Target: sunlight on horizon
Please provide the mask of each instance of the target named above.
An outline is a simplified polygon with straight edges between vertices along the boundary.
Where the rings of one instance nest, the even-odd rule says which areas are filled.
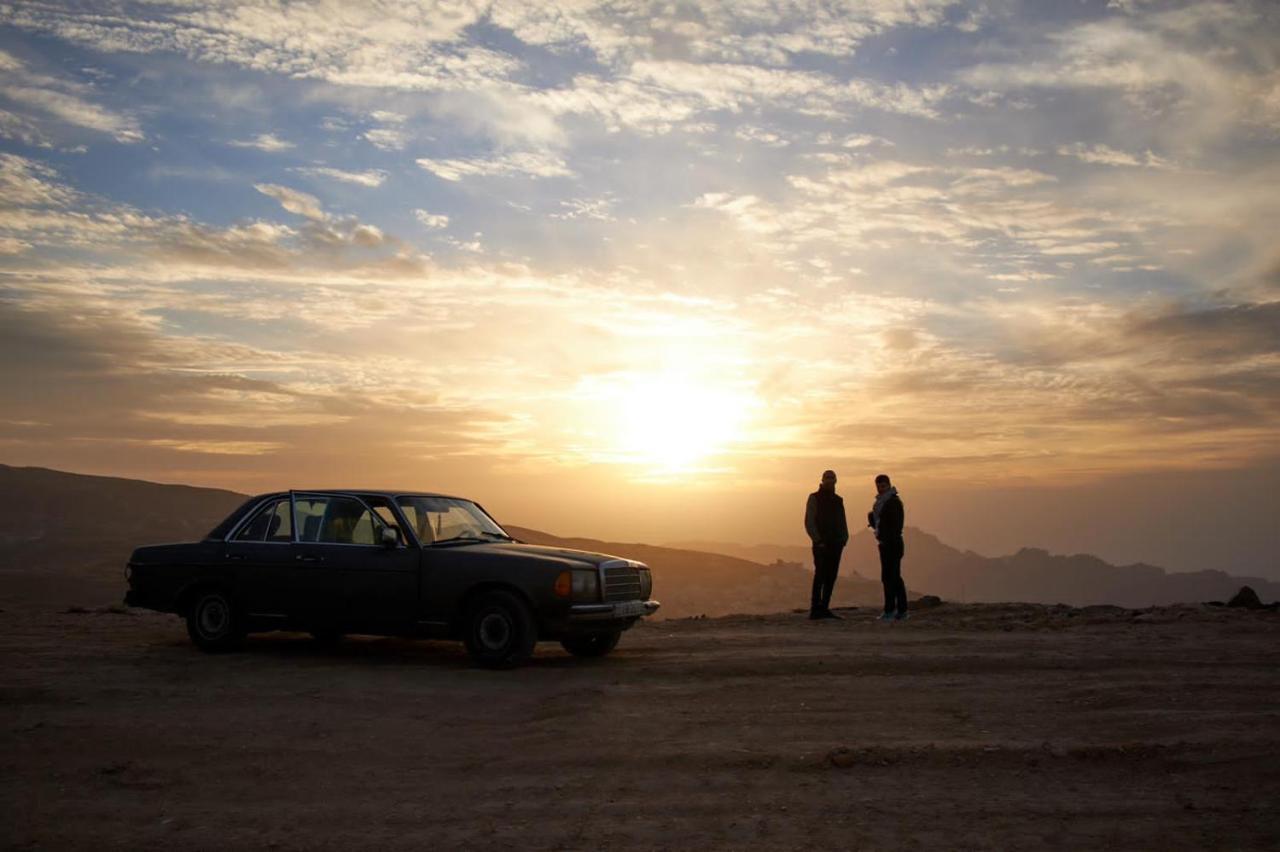
[[[710,459],[746,441],[753,411],[760,404],[753,393],[719,384],[713,380],[681,372],[669,372],[636,374],[608,389],[610,416],[596,435],[599,444],[594,455],[637,468],[642,477],[681,478],[707,470]]]

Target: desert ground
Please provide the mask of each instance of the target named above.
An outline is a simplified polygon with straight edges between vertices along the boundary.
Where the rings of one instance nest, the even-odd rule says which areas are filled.
[[[874,623],[872,610],[844,610],[845,621],[813,623],[796,614],[657,621],[634,628],[611,658],[583,662],[547,644],[527,668],[502,673],[474,669],[458,644],[354,637],[330,648],[295,633],[254,636],[241,653],[210,657],[189,646],[179,619],[140,611],[60,611],[8,606],[0,614],[2,847],[21,849],[454,849],[1013,849],[1239,849],[1280,847],[1280,614],[1193,606],[1136,611],[1001,604],[941,605],[894,626]]]

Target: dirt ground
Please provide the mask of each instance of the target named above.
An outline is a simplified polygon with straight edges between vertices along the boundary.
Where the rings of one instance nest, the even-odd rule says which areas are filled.
[[[177,618],[145,613],[0,611],[0,845],[7,848],[234,849],[802,849],[1280,849],[1280,614],[1194,607],[1139,612],[1010,605],[943,605],[896,626],[877,624],[868,610],[847,612],[843,622],[811,623],[796,614],[653,622],[631,631],[611,658],[585,662],[543,645],[529,667],[504,673],[472,669],[457,644],[357,638],[327,649],[298,634],[254,637],[242,653],[212,657],[192,649]]]

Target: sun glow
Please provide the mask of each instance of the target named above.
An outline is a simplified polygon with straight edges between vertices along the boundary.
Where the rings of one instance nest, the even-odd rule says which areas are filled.
[[[703,469],[708,459],[741,440],[755,399],[747,392],[680,375],[662,374],[636,377],[621,393],[615,449],[624,461],[644,466],[661,475],[688,473]]]

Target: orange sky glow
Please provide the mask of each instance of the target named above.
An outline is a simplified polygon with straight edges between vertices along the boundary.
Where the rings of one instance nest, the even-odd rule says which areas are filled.
[[[1280,22],[1274,3],[1094,3],[1063,6],[882,1],[852,4],[346,4],[147,4],[94,14],[54,5],[17,5],[0,18],[0,461],[252,491],[326,485],[401,487],[472,495],[506,521],[568,534],[657,542],[687,539],[800,542],[804,496],[830,466],[859,516],[876,472],[889,471],[902,488],[911,522],[986,553],[1035,544],[1178,567],[1280,572],[1275,516],[1280,439]]]

